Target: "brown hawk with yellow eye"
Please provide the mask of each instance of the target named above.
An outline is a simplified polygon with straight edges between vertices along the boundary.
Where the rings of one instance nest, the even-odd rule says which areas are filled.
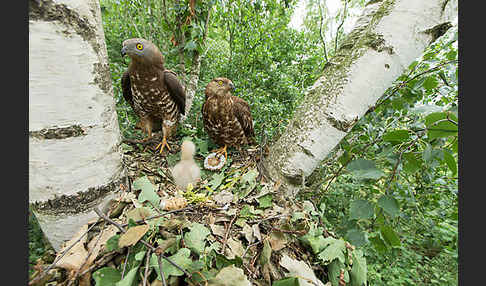
[[[123,75],[121,80],[124,99],[132,106],[135,113],[140,117],[140,122],[136,124],[148,135],[144,140],[148,140],[152,135],[152,131],[160,124],[162,128],[163,136],[162,142],[155,148],[160,148],[160,153],[166,147],[170,150],[166,140],[176,134],[178,119],[185,111],[185,92],[175,73],[164,68],[164,57],[158,48],[151,42],[147,40],[139,38],[134,38],[123,41],[121,52],[122,56],[128,55],[131,59],[128,69]]]
[[[218,153],[224,153],[226,159],[227,155],[226,148],[230,146],[239,148],[243,145],[254,143],[254,134],[253,121],[249,106],[247,102],[240,98],[232,95],[230,91],[234,90],[234,86],[230,79],[222,77],[213,79],[206,87],[205,92],[206,99],[202,109],[203,120],[205,129],[211,139],[217,144],[224,147],[217,150]]]

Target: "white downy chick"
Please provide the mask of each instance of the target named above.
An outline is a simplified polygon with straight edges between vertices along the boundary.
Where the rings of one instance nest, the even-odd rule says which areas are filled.
[[[184,190],[186,190],[188,184],[190,183],[194,185],[200,178],[200,170],[193,158],[195,151],[195,146],[193,142],[189,141],[183,141],[181,148],[181,159],[171,170],[171,172],[177,186],[178,186]]]

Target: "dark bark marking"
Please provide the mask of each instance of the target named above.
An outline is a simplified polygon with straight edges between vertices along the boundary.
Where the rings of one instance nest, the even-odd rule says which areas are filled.
[[[86,135],[85,129],[84,129],[79,125],[73,125],[68,127],[54,128],[47,128],[37,131],[30,131],[28,136],[33,137],[39,139],[63,139],[73,137],[77,137]]]
[[[106,185],[90,188],[86,191],[78,193],[74,195],[69,195],[56,196],[55,198],[42,202],[36,202],[30,205],[36,212],[48,215],[70,214],[74,215],[89,211],[95,206],[101,202],[108,193],[112,193],[119,189],[120,184],[126,181],[124,177]]]

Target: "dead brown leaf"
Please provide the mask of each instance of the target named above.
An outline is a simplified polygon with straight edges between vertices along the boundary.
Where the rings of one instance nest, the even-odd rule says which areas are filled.
[[[277,231],[273,232],[272,232],[269,237],[269,240],[272,250],[277,251],[278,251],[284,248],[287,242],[287,240],[284,233]]]
[[[151,216],[151,214],[149,210],[143,207],[139,208],[135,208],[127,212],[126,216],[128,221],[131,217],[134,221],[138,221],[146,218],[150,216]]]
[[[121,248],[126,246],[130,246],[136,244],[145,234],[148,230],[149,226],[145,224],[146,225],[141,225],[132,227],[128,229],[126,233],[122,234],[119,239],[119,247]]]
[[[84,245],[86,242],[86,236],[80,239],[81,236],[86,232],[88,228],[88,224],[84,224],[79,230],[73,237],[70,241],[66,242],[62,248],[58,253],[56,259],[61,256],[62,253],[68,248],[75,243],[76,243],[65,255],[63,258],[61,258],[57,264],[58,266],[67,270],[78,270],[84,262],[89,252],[85,249]]]

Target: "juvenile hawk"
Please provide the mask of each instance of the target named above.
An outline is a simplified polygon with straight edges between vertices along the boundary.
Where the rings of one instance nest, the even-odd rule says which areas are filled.
[[[155,148],[160,148],[161,154],[165,146],[170,150],[166,140],[174,135],[177,129],[177,125],[180,115],[185,113],[185,92],[175,73],[165,69],[163,56],[159,49],[151,42],[147,40],[138,38],[124,40],[121,52],[122,56],[128,55],[131,59],[128,69],[122,76],[122,82],[123,96],[132,107],[135,113],[140,117],[140,121],[137,125],[147,134],[146,140],[152,136],[152,131],[156,128],[155,124],[160,124],[162,128],[163,136],[162,142]]]
[[[230,79],[222,77],[213,79],[206,87],[205,92],[206,99],[202,109],[203,121],[205,129],[211,139],[217,144],[223,147],[216,151],[223,154],[227,157],[226,149],[229,146],[237,147],[238,149],[243,145],[254,143],[254,134],[253,121],[249,106],[247,102],[240,98],[232,95],[230,91],[234,90],[234,86]]]

